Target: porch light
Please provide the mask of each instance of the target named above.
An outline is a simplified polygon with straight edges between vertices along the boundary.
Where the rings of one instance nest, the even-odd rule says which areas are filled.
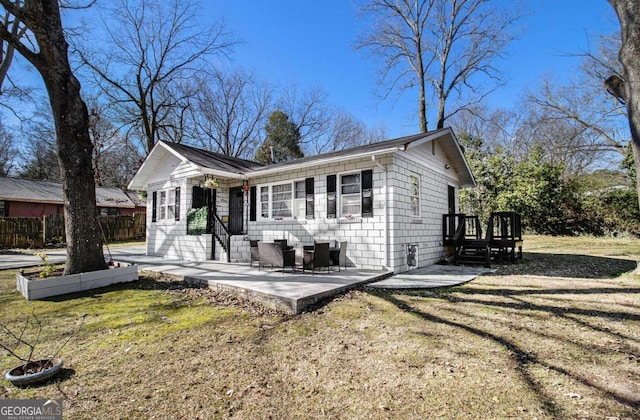
[[[242,187],[244,192],[249,192],[251,187],[250,186],[248,180],[243,180],[243,184]]]

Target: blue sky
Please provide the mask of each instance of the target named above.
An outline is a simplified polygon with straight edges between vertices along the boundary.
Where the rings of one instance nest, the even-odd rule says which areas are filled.
[[[242,42],[232,56],[233,64],[254,70],[259,78],[283,85],[294,82],[301,89],[320,88],[327,92],[328,102],[348,112],[370,126],[384,126],[390,138],[417,132],[415,93],[406,94],[398,98],[381,101],[376,96],[376,63],[363,52],[353,49],[357,36],[367,29],[368,21],[358,15],[359,0],[258,0],[248,1],[208,0],[206,14],[225,19],[229,27]],[[545,73],[551,73],[561,78],[569,78],[579,61],[566,55],[586,50],[590,40],[595,47],[598,34],[611,32],[616,29],[616,20],[611,7],[606,0],[529,0],[524,7],[531,13],[523,19],[518,30],[521,35],[509,48],[508,57],[499,63],[508,85],[495,92],[487,99],[492,107],[511,107],[526,87],[534,87]],[[498,8],[510,0],[494,0]]]

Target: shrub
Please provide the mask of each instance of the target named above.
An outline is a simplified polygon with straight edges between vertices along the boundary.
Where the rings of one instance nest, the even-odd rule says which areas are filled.
[[[207,224],[208,208],[206,207],[195,209],[190,209],[187,214],[187,235],[196,235],[203,234],[207,233]]]

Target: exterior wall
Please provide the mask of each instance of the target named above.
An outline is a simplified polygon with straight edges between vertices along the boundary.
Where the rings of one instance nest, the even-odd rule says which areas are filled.
[[[146,249],[147,255],[162,256],[169,258],[182,259],[190,261],[200,261],[211,260],[212,248],[212,235],[187,235],[187,213],[192,207],[192,186],[199,186],[202,181],[202,177],[192,178],[179,178],[175,176],[173,178],[162,182],[152,184],[148,187],[146,212],[147,216],[146,226],[147,230]],[[152,223],[153,205],[153,192],[163,190],[176,188],[180,186],[180,220],[158,220]],[[230,184],[221,180],[217,193],[216,204],[218,214],[221,218],[228,215],[228,187],[242,184],[235,180]],[[226,261],[226,254],[220,245],[216,243],[214,260]]]
[[[314,219],[268,219],[249,221],[249,194],[245,193],[244,219],[246,234],[231,236],[231,262],[249,262],[249,239],[268,241],[285,238],[301,254],[303,245],[310,245],[317,241],[327,240],[348,241],[347,258],[349,265],[365,269],[380,269],[385,267],[397,272],[431,264],[446,256],[442,242],[442,215],[448,211],[448,186],[456,187],[456,201],[459,185],[458,178],[453,169],[446,169],[444,164],[449,161],[443,150],[436,144],[427,143],[406,151],[376,157],[375,162],[370,158],[361,158],[341,163],[249,179],[249,185],[259,187],[266,184],[314,178]],[[180,174],[179,165],[166,181],[149,185],[147,207],[147,254],[190,260],[211,260],[211,247],[215,245],[215,260],[226,261],[226,256],[219,244],[212,244],[212,235],[187,236],[186,231],[187,214],[192,202],[192,187],[203,182],[202,176],[190,178],[191,173]],[[327,176],[363,171],[373,170],[373,217],[347,217],[327,218]],[[180,220],[152,221],[152,191],[173,188],[180,186]],[[241,185],[241,181],[220,179],[216,200],[218,215],[224,220],[229,211],[229,188]],[[410,210],[410,186],[409,177],[412,173],[420,178],[420,217],[412,217]],[[410,267],[407,263],[407,247],[410,243],[417,246],[416,266]],[[259,204],[256,209],[259,217]]]
[[[389,209],[391,267],[396,273],[433,264],[445,257],[445,249],[442,243],[442,215],[448,213],[448,186],[456,187],[456,202],[457,204],[459,184],[456,176],[452,169],[445,169],[446,157],[438,146],[432,151],[431,144],[427,144],[408,153],[395,153],[388,179],[391,205]],[[420,182],[420,213],[417,218],[411,214],[410,197],[410,175],[418,175]],[[409,266],[407,260],[407,245],[417,246],[416,266]]]
[[[247,239],[256,239],[266,241],[277,239],[287,239],[289,244],[296,248],[297,253],[302,253],[302,245],[311,245],[316,241],[329,240],[348,241],[347,254],[348,265],[366,269],[381,269],[384,263],[386,251],[384,236],[384,172],[368,158],[311,169],[292,172],[248,180],[254,186],[282,181],[301,180],[310,177],[314,177],[314,219],[259,220],[248,222]],[[373,201],[374,217],[327,218],[327,195],[326,176],[359,171],[373,169]],[[391,162],[391,158],[388,156],[377,160],[384,165]],[[249,261],[248,244],[247,249],[244,261]]]
[[[29,202],[7,201],[9,210],[8,217],[39,217],[63,213],[63,208],[62,204],[35,203]]]

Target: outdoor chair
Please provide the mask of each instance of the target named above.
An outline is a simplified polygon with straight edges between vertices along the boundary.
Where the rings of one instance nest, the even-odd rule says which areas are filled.
[[[258,242],[259,258],[259,271],[262,266],[266,266],[282,268],[283,274],[285,267],[290,267],[295,270],[295,249],[282,249],[281,245],[276,243]]]
[[[260,262],[260,257],[258,245],[259,241],[257,240],[250,240],[250,266],[252,267],[253,262],[256,261]]]
[[[338,244],[340,244],[339,249],[332,249],[330,252],[331,266],[338,266],[340,272],[342,267],[344,267],[346,271],[346,263],[347,261],[346,254],[348,243],[347,241],[343,241]]]
[[[303,253],[303,272],[307,269],[311,270],[313,275],[315,274],[315,270],[321,268],[326,267],[328,273],[330,266],[330,261],[329,242],[323,243],[315,243],[312,249],[305,249],[309,247],[305,247]]]

